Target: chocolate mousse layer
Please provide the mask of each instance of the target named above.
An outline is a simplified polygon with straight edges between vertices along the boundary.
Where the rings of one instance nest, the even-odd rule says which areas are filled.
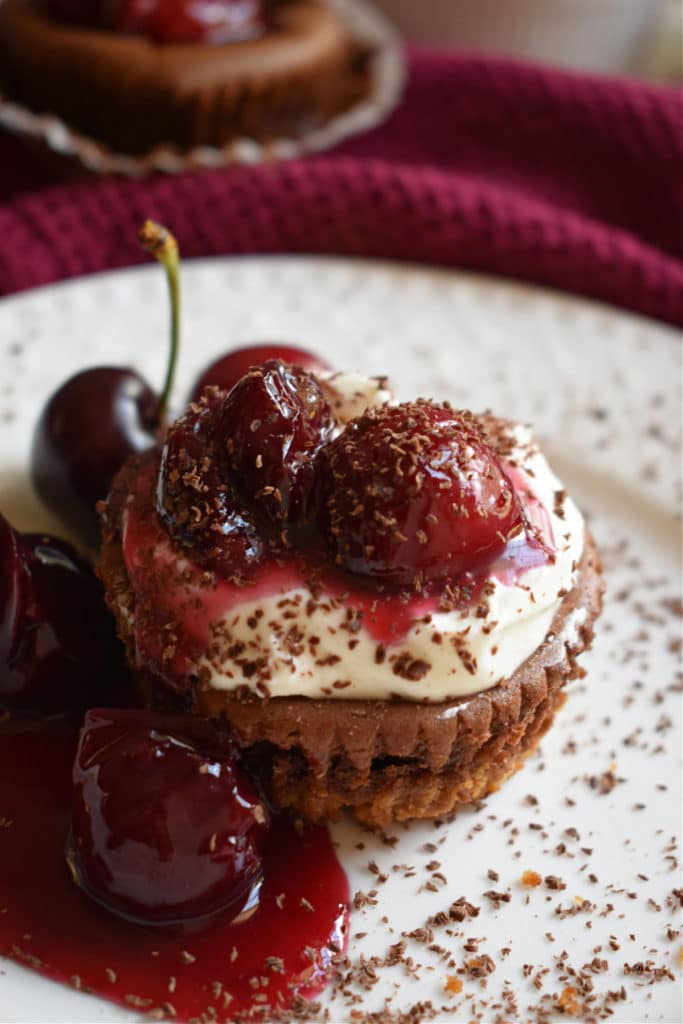
[[[176,695],[160,680],[142,674],[139,680],[141,697],[151,707],[184,706],[188,712],[209,718],[235,731],[243,747],[245,760],[260,777],[273,803],[315,821],[337,818],[345,809],[368,825],[385,826],[392,821],[441,816],[496,789],[534,751],[564,700],[564,685],[583,674],[576,657],[592,643],[594,621],[601,611],[603,587],[601,563],[592,537],[587,533],[574,588],[563,597],[544,642],[505,681],[473,696],[427,704],[401,700],[373,700],[241,697],[211,688],[197,679],[190,694]],[[122,557],[120,523],[126,498],[139,470],[139,462],[133,459],[118,477],[104,516],[105,538],[100,570],[124,642],[133,661],[135,600]]]
[[[145,38],[63,24],[51,19],[37,0],[5,0],[0,5],[0,91],[36,112],[56,115],[74,129],[126,154],[141,154],[162,143],[185,150],[201,145],[220,146],[242,136],[263,143],[279,138],[296,138],[349,108],[368,92],[368,49],[356,41],[341,16],[321,0],[278,0],[269,7],[268,31],[258,39],[216,45],[199,43],[159,44]]]

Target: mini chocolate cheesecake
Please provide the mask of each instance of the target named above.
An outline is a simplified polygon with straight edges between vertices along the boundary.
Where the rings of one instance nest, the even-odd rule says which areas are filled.
[[[274,0],[268,5],[265,29],[259,37],[220,43],[188,42],[161,42],[141,36],[59,22],[50,16],[40,0],[5,0],[0,6],[0,93],[37,113],[55,115],[77,132],[101,142],[122,154],[143,154],[160,144],[184,151],[201,146],[220,147],[235,139],[247,138],[262,143],[281,138],[295,139],[348,109],[368,93],[370,48],[356,39],[343,17],[323,0]]]
[[[273,803],[315,820],[335,818],[346,809],[370,826],[447,814],[497,788],[533,752],[564,699],[564,684],[582,674],[576,658],[590,645],[603,591],[601,561],[579,511],[555,478],[526,427],[428,402],[389,404],[383,384],[365,391],[366,411],[347,420],[337,404],[329,406],[313,376],[275,362],[254,370],[227,395],[215,390],[171,427],[163,448],[132,459],[120,473],[102,513],[104,541],[99,571],[146,704],[179,708],[216,722],[238,737],[246,763],[259,774]],[[265,406],[286,383],[291,407],[282,421]],[[357,402],[358,378],[349,376],[349,392]],[[338,392],[344,392],[345,374],[333,377]]]

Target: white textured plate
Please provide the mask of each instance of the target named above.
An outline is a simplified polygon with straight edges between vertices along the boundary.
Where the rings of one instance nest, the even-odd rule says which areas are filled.
[[[184,268],[184,344],[177,392],[179,405],[199,368],[234,343],[271,339],[292,340],[319,351],[340,367],[389,374],[400,397],[431,396],[532,421],[565,483],[590,517],[605,560],[609,593],[594,648],[584,660],[587,678],[571,687],[571,697],[537,755],[503,789],[449,825],[396,828],[394,846],[345,822],[334,829],[353,892],[377,889],[376,903],[354,913],[349,954],[355,965],[372,956],[357,1005],[338,992],[329,1005],[333,1022],[360,1020],[350,1014],[383,1010],[375,1020],[390,1021],[422,1002],[405,1021],[529,1021],[570,1018],[553,1007],[567,984],[579,991],[578,1020],[602,1019],[607,1004],[616,1022],[681,1022],[680,852],[681,817],[680,734],[681,555],[679,510],[681,345],[679,335],[669,329],[604,307],[533,288],[467,275],[357,261],[255,258],[198,262]],[[18,527],[58,529],[32,497],[26,467],[32,426],[49,392],[70,373],[92,363],[133,363],[156,383],[163,375],[167,314],[162,272],[152,266],[60,285],[4,300],[0,306],[0,508]],[[6,961],[0,971],[0,1021],[126,1021],[138,1018],[115,1007],[49,983]],[[462,895],[481,910],[478,916],[434,928],[431,943],[406,937],[404,963],[391,966],[390,947]],[[519,881],[525,869],[561,879],[564,888],[524,888]],[[473,976],[466,962],[486,953],[494,970],[483,978]],[[448,975],[463,981],[459,996],[444,991]],[[483,894],[491,889],[510,897],[497,904]]]

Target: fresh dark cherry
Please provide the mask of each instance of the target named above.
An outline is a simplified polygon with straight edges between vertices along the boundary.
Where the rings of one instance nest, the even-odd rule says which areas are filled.
[[[337,563],[351,571],[403,585],[419,586],[428,581],[454,577],[494,557],[524,525],[523,511],[510,479],[471,415],[425,401],[419,401],[370,411],[349,423],[343,433],[321,450],[318,461],[319,483],[325,505],[324,517],[329,542]]]
[[[269,825],[269,813],[246,775],[238,767],[229,740],[219,738],[204,722],[179,715],[157,715],[146,712],[96,709],[86,714],[74,765],[72,833],[67,848],[67,860],[76,882],[94,899],[119,915],[148,924],[172,924],[222,912],[236,917],[250,901],[262,874],[262,848]]]
[[[327,371],[332,369],[329,363],[307,350],[294,346],[276,343],[266,343],[240,347],[219,358],[207,367],[196,382],[192,394],[191,401],[198,401],[206,387],[215,386],[227,392],[253,367],[261,365],[276,358],[289,365],[296,366],[312,372]]]
[[[116,367],[96,367],[77,374],[60,387],[48,401],[35,428],[31,458],[32,480],[37,493],[47,508],[71,529],[91,545],[96,544],[99,536],[96,503],[107,495],[114,476],[130,455],[145,450],[154,444],[158,424],[157,415],[159,400],[141,376],[132,370]]]
[[[0,514],[0,706],[22,709],[61,710],[120,699],[126,675],[122,650],[115,633],[114,621],[105,605],[102,588],[92,569],[69,544],[51,537],[35,534],[19,534]]]
[[[254,37],[264,30],[264,0],[48,0],[48,11],[53,17],[66,22],[127,33],[144,35],[160,43],[187,42],[222,43]]]
[[[157,513],[177,546],[186,549],[195,561],[223,577],[241,581],[248,577],[253,566],[261,556],[263,546],[250,515],[236,500],[230,483],[223,469],[222,459],[216,445],[216,423],[225,395],[215,389],[209,389],[200,403],[191,405],[187,412],[170,427],[162,451],[157,484]]]
[[[50,398],[36,425],[31,454],[31,474],[36,492],[49,510],[91,546],[99,542],[99,524],[95,504],[107,496],[114,476],[129,457],[154,446],[163,420],[172,385],[177,357],[179,306],[178,253],[175,240],[163,227],[147,221],[139,233],[141,244],[163,264],[167,274],[171,301],[171,343],[165,382],[161,395],[156,395],[139,374],[130,369],[106,366],[84,370],[68,380]]]
[[[272,360],[251,369],[233,388],[226,397],[220,412],[217,430],[226,463],[236,491],[248,507],[269,524],[276,527],[301,524],[309,513],[309,498],[314,482],[313,461],[317,452],[329,437],[333,428],[333,419],[330,407],[315,377],[299,367],[286,365],[282,360]]]

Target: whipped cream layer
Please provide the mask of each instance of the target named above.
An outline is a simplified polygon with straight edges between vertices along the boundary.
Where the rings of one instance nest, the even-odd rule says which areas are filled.
[[[509,584],[504,571],[487,579],[486,614],[482,615],[482,601],[472,608],[442,612],[429,600],[412,599],[406,609],[414,618],[407,631],[400,627],[395,644],[379,638],[372,626],[372,610],[364,607],[361,622],[349,616],[355,600],[319,594],[314,598],[305,586],[294,586],[250,599],[245,589],[241,603],[211,625],[215,640],[198,667],[203,684],[226,692],[245,685],[262,695],[379,699],[395,697],[418,701],[439,702],[489,689],[510,675],[544,640],[564,596],[573,588],[584,541],[584,524],[580,512],[564,492],[525,427],[516,427],[515,483],[523,483],[544,508],[552,534],[555,560],[525,571]],[[575,613],[565,624],[573,638],[580,624]],[[243,672],[245,663],[261,667],[247,679]],[[382,600],[378,601],[378,616],[387,615]]]
[[[394,397],[384,377],[368,377],[361,374],[348,372],[322,372],[316,375],[334,416],[339,429],[352,419],[362,415],[366,410],[388,404]]]
[[[584,520],[541,454],[528,427],[516,424],[509,426],[510,447],[505,464],[532,521],[542,535],[551,557],[521,539],[518,547],[512,542],[488,570],[471,607],[440,610],[438,597],[409,597],[376,594],[366,579],[355,588],[344,580],[327,579],[313,594],[295,558],[287,565],[271,566],[255,578],[254,585],[236,588],[219,580],[211,589],[192,587],[193,568],[165,541],[157,546],[154,558],[158,568],[174,566],[178,580],[185,579],[178,595],[177,618],[182,626],[181,604],[192,611],[185,613],[184,636],[194,638],[197,655],[183,665],[182,675],[218,692],[251,691],[260,696],[359,699],[401,698],[413,701],[439,702],[487,690],[511,675],[544,641],[564,597],[574,588],[584,543]],[[370,406],[379,406],[392,399],[384,380],[336,373],[321,379],[340,425]],[[564,629],[568,643],[574,640],[583,615],[579,609],[566,618]],[[136,560],[125,555],[129,576],[135,590]],[[124,514],[124,553],[129,549],[127,518]],[[146,657],[141,645],[138,652],[142,664]]]
[[[226,692],[246,686],[261,695],[377,699],[396,697],[418,701],[439,702],[489,689],[510,675],[543,642],[564,596],[573,588],[584,542],[584,520],[541,454],[527,426],[512,426],[515,443],[508,467],[534,521],[555,554],[554,560],[513,575],[496,565],[486,585],[485,616],[481,605],[463,610],[439,611],[437,601],[412,599],[399,616],[412,615],[412,624],[397,629],[396,643],[379,638],[365,600],[362,619],[354,616],[354,596],[316,594],[315,600],[306,586],[289,581],[287,587],[249,598],[249,588],[243,589],[239,605],[211,621],[213,643],[197,667],[203,685]],[[342,422],[390,399],[384,381],[338,373],[324,382],[326,391],[334,388],[334,412]],[[575,612],[565,626],[574,635],[580,625]],[[392,608],[378,602],[377,617],[392,615]],[[244,663],[260,667],[246,677]]]

